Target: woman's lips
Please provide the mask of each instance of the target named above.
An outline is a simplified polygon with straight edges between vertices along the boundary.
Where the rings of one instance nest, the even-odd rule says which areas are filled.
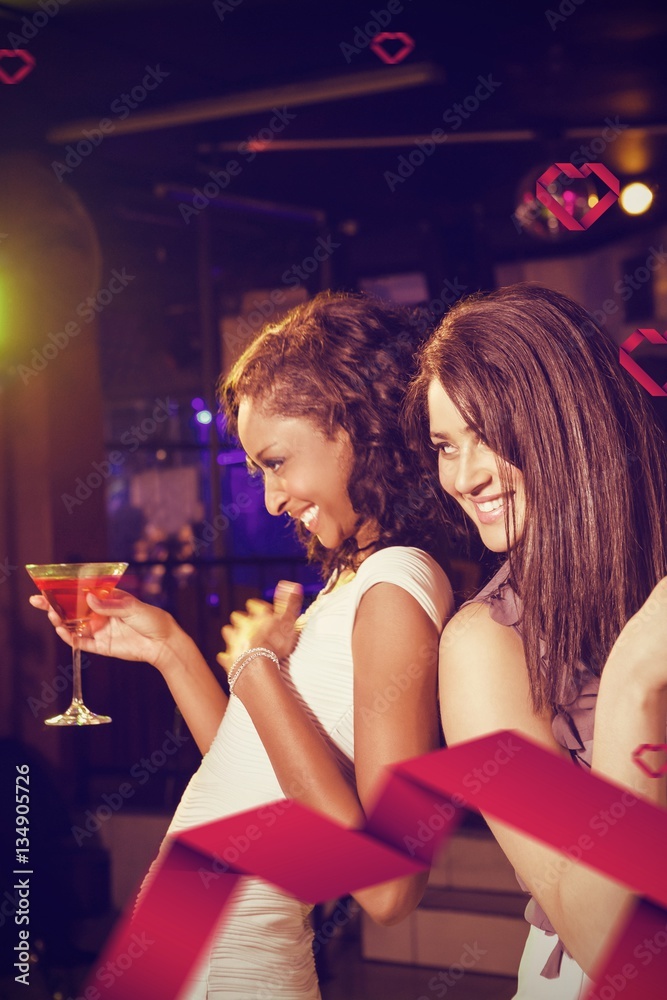
[[[477,518],[481,524],[488,525],[492,525],[503,519],[506,499],[503,495],[499,497],[485,498],[480,498],[471,501],[474,505]]]

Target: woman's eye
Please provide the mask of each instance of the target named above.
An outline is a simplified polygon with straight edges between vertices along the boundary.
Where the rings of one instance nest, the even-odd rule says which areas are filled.
[[[443,442],[432,445],[432,449],[440,456],[450,457],[455,451],[455,447],[451,444],[447,442]]]
[[[246,464],[247,470],[250,477],[256,478],[264,475],[266,470],[273,472],[275,474],[285,461],[282,459],[276,459],[263,461],[262,466],[257,465],[254,461],[247,459]]]

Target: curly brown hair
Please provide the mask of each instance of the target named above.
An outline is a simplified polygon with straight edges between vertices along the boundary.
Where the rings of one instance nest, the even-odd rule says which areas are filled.
[[[243,397],[259,401],[268,413],[286,417],[306,417],[331,440],[342,427],[349,435],[354,457],[347,490],[353,508],[358,517],[355,531],[364,523],[375,522],[380,532],[372,550],[394,545],[412,545],[435,552],[439,546],[440,507],[434,490],[420,481],[418,460],[406,441],[401,424],[401,411],[408,386],[415,369],[415,355],[421,338],[411,328],[410,312],[364,294],[322,292],[310,301],[293,309],[278,322],[267,324],[218,386],[219,397],[231,433],[238,436],[238,410]],[[306,547],[309,560],[320,563],[324,577],[347,568],[356,569],[368,550],[360,550],[355,537],[346,538],[336,549],[328,550],[297,521],[296,532]]]
[[[667,570],[667,443],[641,386],[619,365],[618,349],[581,306],[565,295],[540,285],[518,284],[487,294],[470,296],[453,307],[422,350],[419,375],[409,393],[406,411],[415,444],[436,475],[436,462],[428,438],[427,391],[433,379],[440,383],[468,424],[498,456],[502,490],[510,492],[509,462],[523,473],[526,503],[523,536],[508,554],[511,583],[523,602],[522,633],[535,708],[564,705],[578,684],[578,660],[599,676],[619,633]],[[443,499],[453,517],[464,516],[458,504],[448,496]],[[506,510],[506,533],[512,538]]]

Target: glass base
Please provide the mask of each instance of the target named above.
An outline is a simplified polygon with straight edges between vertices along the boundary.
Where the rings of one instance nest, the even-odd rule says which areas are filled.
[[[45,720],[45,724],[51,726],[73,726],[98,725],[112,722],[111,717],[102,715],[98,715],[92,712],[81,702],[74,700],[68,709],[64,713]]]

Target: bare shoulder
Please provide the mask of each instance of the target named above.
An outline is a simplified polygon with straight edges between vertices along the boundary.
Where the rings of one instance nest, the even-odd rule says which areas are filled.
[[[522,640],[515,630],[494,620],[487,604],[481,603],[466,605],[448,623],[440,642],[439,669],[439,683],[442,721],[447,743],[451,744],[502,729],[514,729],[550,746],[554,746],[550,714],[536,714],[532,704],[529,678]]]
[[[466,604],[448,622],[443,632],[440,642],[440,650],[441,660],[457,662],[461,655],[481,654],[487,647],[516,655],[520,650],[522,655],[523,645],[520,638],[513,629],[497,622],[491,616],[489,606],[484,602]]]

